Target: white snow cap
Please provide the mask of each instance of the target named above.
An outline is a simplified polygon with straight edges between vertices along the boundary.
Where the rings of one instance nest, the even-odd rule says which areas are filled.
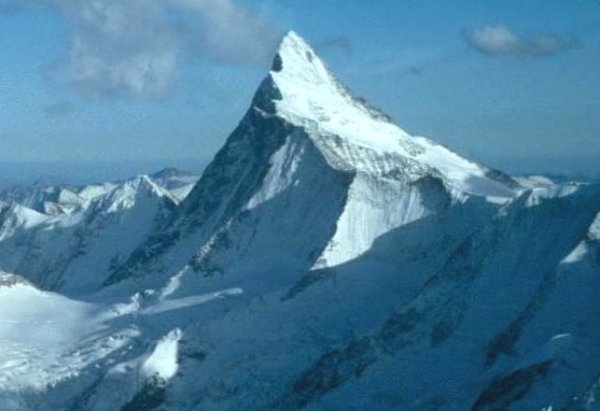
[[[345,137],[356,144],[385,151],[397,151],[400,140],[408,140],[410,136],[391,123],[389,117],[360,99],[353,97],[347,89],[338,82],[312,48],[299,36],[291,30],[281,41],[270,75],[275,85],[281,94],[281,100],[276,102],[278,114],[294,124]]]
[[[315,53],[313,49],[297,34],[291,30],[282,40],[279,47],[272,70],[279,73],[278,77],[284,77],[288,80],[297,83],[303,83],[310,86],[329,84],[333,83],[333,78],[322,61]]]
[[[439,171],[454,186],[464,192],[480,195],[500,197],[511,197],[517,193],[503,182],[487,175],[490,170],[460,156],[448,149],[425,138],[412,136],[393,123],[389,117],[363,100],[352,95],[329,71],[323,62],[306,42],[292,30],[282,40],[274,61],[270,76],[281,97],[275,101],[277,114],[292,124],[306,129],[309,134],[322,141],[327,136],[337,136],[346,143],[345,149],[335,148],[339,155],[354,152],[345,159],[356,169],[372,169],[379,165],[359,160],[366,156],[356,152],[356,148],[369,150],[376,155],[393,155],[411,159],[421,164]]]

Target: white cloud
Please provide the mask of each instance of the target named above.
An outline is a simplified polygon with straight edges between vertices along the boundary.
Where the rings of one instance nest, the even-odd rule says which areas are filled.
[[[64,15],[71,34],[68,59],[64,66],[64,72],[69,81],[88,94],[105,96],[122,95],[137,98],[155,98],[164,96],[170,92],[176,79],[179,67],[192,52],[197,56],[212,58],[222,63],[233,64],[261,64],[269,59],[280,33],[271,28],[264,20],[229,0],[39,0],[39,3],[53,6]]]
[[[572,49],[577,45],[576,41],[571,38],[567,38],[551,34],[518,35],[506,26],[502,25],[491,25],[469,30],[463,30],[463,37],[471,47],[483,54],[490,56],[530,56],[530,57],[555,55],[567,50]]]
[[[65,70],[68,79],[83,90],[94,94],[109,95],[123,93],[131,96],[145,98],[162,96],[170,90],[174,78],[179,49],[178,38],[170,27],[166,17],[158,2],[150,2],[143,0],[54,0],[54,4],[63,12],[69,24],[72,36],[68,61]]]
[[[270,59],[275,44],[280,37],[280,33],[267,24],[264,18],[252,14],[231,0],[169,0],[177,7],[196,12],[197,23],[190,26],[193,42],[218,60],[225,63],[240,64],[263,64]]]

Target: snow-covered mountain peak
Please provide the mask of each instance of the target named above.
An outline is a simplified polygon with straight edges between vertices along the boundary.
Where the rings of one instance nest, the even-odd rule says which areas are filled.
[[[320,58],[316,54],[314,50],[298,35],[295,32],[291,31],[282,39],[272,67],[272,72],[277,73],[279,78],[299,84],[303,84],[312,86],[327,85],[331,85],[333,79],[331,75]]]
[[[156,184],[146,175],[142,175],[125,182],[112,191],[111,194],[101,201],[107,201],[110,205],[107,211],[115,211],[124,208],[131,208],[141,198],[147,197],[152,198],[165,198],[174,204],[179,202],[166,190],[160,187]]]
[[[396,151],[411,136],[391,123],[391,118],[362,99],[354,97],[331,73],[312,47],[292,30],[282,40],[274,61],[270,74],[279,95],[275,102],[277,113],[294,124],[320,131],[343,136],[356,144],[384,151]],[[378,132],[374,136],[373,131]]]
[[[405,180],[414,181],[427,175],[441,177],[451,186],[465,193],[498,197],[513,197],[519,184],[506,175],[489,169],[462,157],[444,147],[425,138],[413,137],[395,124],[390,117],[361,98],[356,97],[334,77],[312,48],[292,30],[283,38],[267,80],[260,89],[257,101],[261,103],[268,98],[268,104],[254,107],[260,108],[274,106],[274,114],[295,126],[302,127],[334,168],[398,177],[402,175]]]
[[[165,195],[166,191],[160,187],[155,183],[146,175],[140,175],[124,183],[124,187],[134,190],[143,192],[145,191],[153,193],[160,196]]]

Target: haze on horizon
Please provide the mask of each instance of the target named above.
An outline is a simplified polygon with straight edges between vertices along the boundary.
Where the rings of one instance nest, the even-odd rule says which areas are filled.
[[[546,2],[529,0],[497,2],[382,0],[375,5],[359,1],[225,0],[169,0],[149,6],[141,0],[122,2],[115,0],[0,0],[0,106],[0,171],[4,174],[0,182],[51,175],[67,179],[76,168],[82,179],[118,178],[167,166],[200,169],[219,148],[249,106],[250,99],[267,70],[280,35],[292,28],[310,41],[343,82],[393,116],[399,125],[412,134],[425,135],[485,164],[519,173],[581,174],[600,175],[600,85],[598,70],[600,59],[600,3],[591,0]]]

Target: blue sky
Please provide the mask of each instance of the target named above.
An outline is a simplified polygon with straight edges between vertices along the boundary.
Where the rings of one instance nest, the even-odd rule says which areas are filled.
[[[264,77],[276,38],[292,28],[314,45],[338,77],[354,91],[390,113],[404,129],[413,134],[426,135],[482,162],[519,171],[600,172],[600,107],[600,2],[593,0],[505,0],[501,1],[335,0],[163,0],[148,8],[146,0],[98,0],[101,7],[90,14],[91,0],[0,0],[0,163],[15,162],[134,162],[138,164],[199,165],[216,152],[244,113],[259,82]]]

